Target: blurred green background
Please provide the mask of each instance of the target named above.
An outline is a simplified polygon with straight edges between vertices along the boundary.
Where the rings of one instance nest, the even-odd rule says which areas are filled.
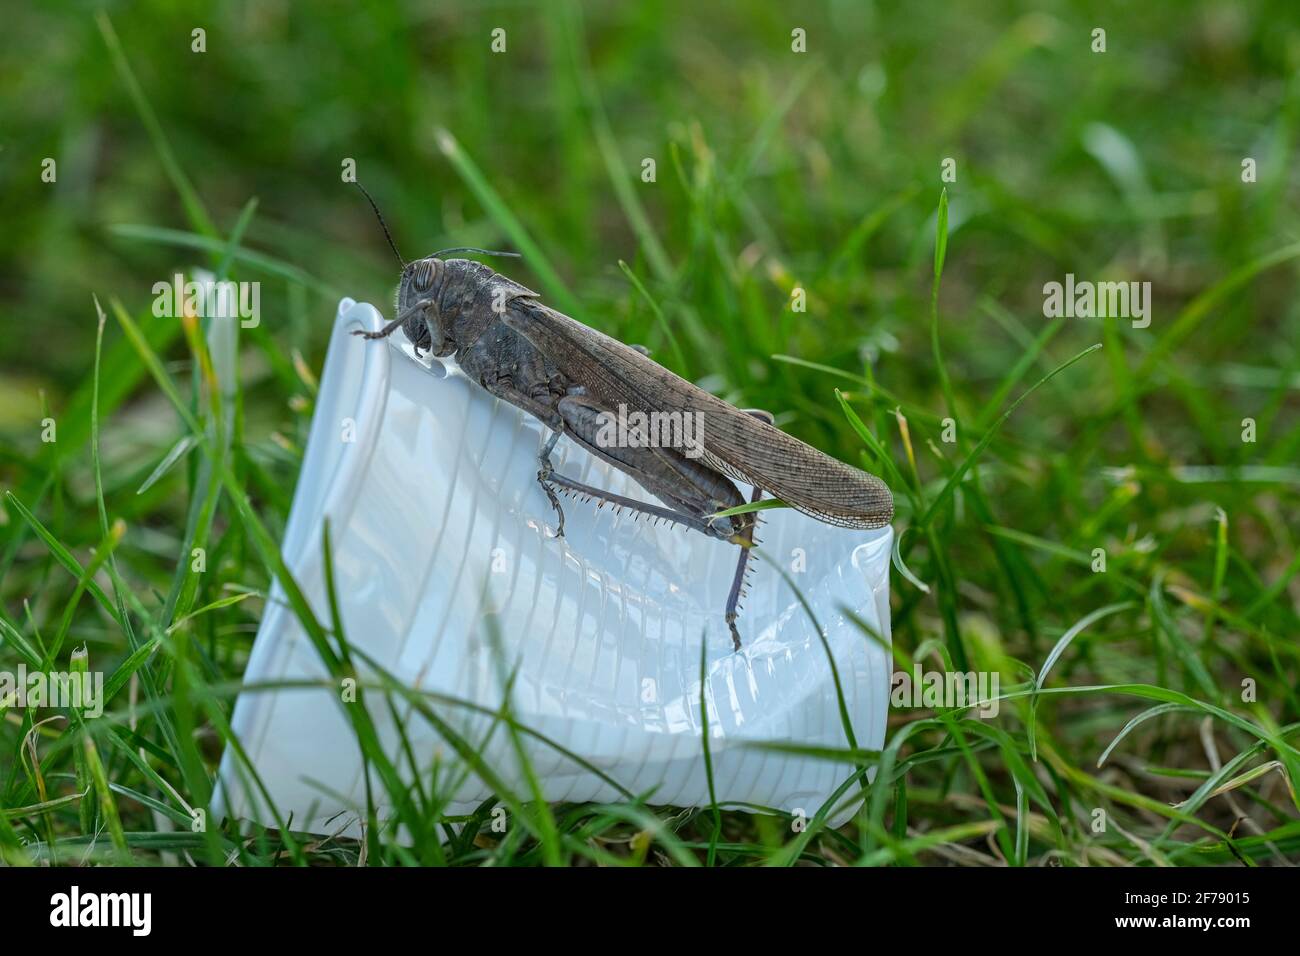
[[[492,263],[599,330],[651,346],[661,363],[739,404],[773,409],[786,430],[892,481],[907,565],[932,591],[895,579],[895,636],[903,654],[933,647],[1024,681],[1064,633],[1099,608],[1126,605],[1078,636],[1051,678],[1069,684],[1139,681],[1197,695],[1277,732],[1282,770],[1245,787],[1261,860],[1298,846],[1290,723],[1297,720],[1300,308],[1296,300],[1300,15],[1292,2],[817,2],[812,4],[272,2],[30,4],[6,16],[0,107],[0,479],[56,539],[83,558],[102,542],[88,440],[97,297],[138,317],[179,382],[193,371],[184,337],[148,316],[153,284],[198,264],[212,269],[246,213],[233,276],[262,281],[262,325],[243,339],[235,462],[256,510],[274,533],[284,524],[335,302],[344,294],[389,308],[398,268],[367,205],[339,173],[351,157],[408,259],[451,245],[527,248],[524,260]],[[212,536],[228,535],[214,573],[187,585],[176,565],[194,529],[195,462],[135,494],[184,431],[109,312],[100,439],[107,513],[128,523],[115,559],[143,605],[163,626],[237,587],[264,588],[268,578],[227,500],[215,504]],[[1058,755],[1032,851],[1079,861],[1149,859],[1134,843],[1089,834],[1078,808],[1119,803],[1130,827],[1159,833],[1154,809],[1186,797],[1214,768],[1191,717],[1150,720],[1125,743],[1126,759],[1094,779],[1096,757],[1139,704],[1105,696],[1042,706],[1038,742]],[[937,731],[921,779],[854,833],[875,850],[881,833],[1003,817],[993,807],[1017,804],[1005,758],[987,760],[992,790]],[[56,631],[76,584],[10,503],[0,533],[0,606],[20,634]],[[1043,318],[1043,285],[1066,276],[1151,282],[1153,323]],[[238,677],[260,610],[258,599],[208,613],[201,645],[180,648],[217,676]],[[917,521],[1011,398],[1093,342],[1106,344],[1033,394],[978,457],[959,492]],[[93,660],[118,662],[129,649],[111,620],[88,599],[71,602],[68,645],[89,641]],[[931,341],[936,211],[946,186],[949,239]],[[1180,847],[1206,861],[1232,860],[1226,846],[1191,826]],[[835,398],[837,386],[886,451],[889,465],[862,443]],[[782,834],[729,815],[737,840],[780,847]],[[9,806],[34,802],[35,783],[11,767],[4,781]],[[1004,719],[1012,750],[1028,754],[1027,713]],[[1237,814],[1216,797],[1203,812],[1226,831]],[[1254,740],[1222,725],[1224,761]],[[42,840],[75,839],[75,823],[60,818],[46,834]],[[61,429],[54,448],[40,441],[47,408]],[[10,711],[4,733],[13,742],[31,725]],[[1259,682],[1259,701],[1239,700],[1243,677]],[[1107,573],[1091,571],[1093,548],[1107,549]],[[807,290],[807,313],[791,311],[793,288]],[[57,160],[57,182],[41,182],[43,158]],[[208,771],[220,747],[199,733]],[[807,53],[792,52],[792,29],[806,30]],[[952,415],[959,441],[943,441],[941,419]],[[205,29],[206,52],[191,51],[193,29]],[[505,29],[506,52],[491,51],[493,29]],[[1242,182],[1244,158],[1256,160],[1257,181]],[[1255,419],[1257,441],[1242,441],[1243,418]],[[656,161],[656,182],[642,182],[643,159]]]

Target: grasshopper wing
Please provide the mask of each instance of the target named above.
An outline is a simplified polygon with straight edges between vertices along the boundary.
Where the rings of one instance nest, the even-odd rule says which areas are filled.
[[[892,520],[893,500],[889,488],[881,479],[837,460],[680,378],[638,351],[530,298],[515,298],[503,316],[505,323],[531,342],[574,381],[582,384],[590,395],[612,410],[621,405],[648,415],[654,412],[697,413],[702,426],[703,462],[730,477],[765,490],[800,511],[826,523],[850,528],[880,528]]]

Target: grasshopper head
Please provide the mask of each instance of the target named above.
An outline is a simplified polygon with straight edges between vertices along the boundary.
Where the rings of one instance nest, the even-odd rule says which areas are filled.
[[[472,345],[498,317],[496,303],[499,297],[494,282],[514,285],[480,262],[459,258],[442,259],[443,252],[404,265],[397,296],[397,314],[405,317],[402,326],[404,333],[420,352],[430,350],[435,357],[445,357]],[[521,287],[514,287],[520,292],[531,294]]]
[[[439,308],[439,299],[446,271],[446,263],[436,256],[410,261],[404,266],[397,291],[396,310],[398,315],[407,315],[402,327],[406,336],[420,352],[431,350],[436,356],[445,356],[454,351],[455,346],[443,325]]]
[[[479,254],[517,257],[517,253],[497,252],[471,247],[459,247],[446,249],[424,258],[406,262],[398,250],[374,200],[360,183],[355,183],[368,201],[395,256],[402,265],[395,306],[404,333],[418,352],[431,351],[436,357],[445,357],[474,342],[493,318],[474,306],[476,296],[485,288],[484,280],[495,273],[479,263],[463,259],[443,259],[445,255],[455,252],[471,252]],[[367,338],[384,337],[390,330],[366,334]]]

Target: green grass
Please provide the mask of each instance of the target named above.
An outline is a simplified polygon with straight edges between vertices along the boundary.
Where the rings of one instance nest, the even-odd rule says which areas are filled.
[[[9,26],[26,57],[3,104],[6,225],[0,243],[0,670],[83,667],[106,673],[106,716],[10,707],[0,710],[0,853],[7,862],[521,865],[1266,865],[1300,860],[1300,550],[1300,318],[1295,143],[1300,111],[1300,25],[1286,2],[1048,5],[1028,14],[1010,0],[985,0],[919,15],[905,3],[823,3],[792,20],[774,4],[709,6],[664,1],[633,5],[374,3],[367,14],[243,5],[137,3],[103,15],[76,2],[27,10]],[[883,751],[793,741],[766,746],[859,767],[803,826],[782,812],[649,807],[643,793],[603,805],[546,805],[531,767],[514,793],[445,718],[464,702],[411,692],[347,642],[332,594],[328,619],[315,617],[277,553],[306,438],[328,327],[338,296],[388,303],[396,270],[368,207],[338,173],[351,156],[408,258],[448,246],[510,247],[525,254],[504,268],[561,308],[615,336],[649,345],[663,364],[740,405],[773,409],[785,429],[888,480],[898,504],[892,627],[895,665],[998,671],[1006,698],[995,720],[958,710],[893,710]],[[370,672],[347,716],[374,778],[365,841],[325,840],[280,826],[191,828],[192,812],[207,805],[251,641],[276,579],[332,677]],[[193,267],[262,283],[262,326],[241,331],[232,397],[223,402],[202,326],[152,316],[152,283]],[[1044,318],[1042,285],[1065,276],[1152,282],[1153,322]],[[432,724],[460,761],[405,784],[410,745],[385,753],[373,717],[390,707]],[[496,795],[465,818],[445,815],[452,782],[476,774]],[[489,715],[494,735],[559,747],[518,720],[508,706]],[[808,30],[809,53],[790,53],[792,27]],[[488,51],[495,26],[508,29],[507,54]],[[190,30],[207,29],[207,53],[190,53]],[[58,159],[57,183],[40,182],[43,157]],[[1107,28],[1108,52],[1090,52],[1093,27]],[[208,549],[207,571],[190,573],[192,548]],[[837,806],[855,811],[847,826],[826,826]],[[513,821],[504,835],[490,827],[497,806]],[[1258,160],[1257,182],[1241,182],[1245,156]],[[955,183],[939,178],[944,158],[957,159]],[[643,158],[656,159],[656,182],[641,181]],[[794,288],[807,291],[807,312],[790,309]]]

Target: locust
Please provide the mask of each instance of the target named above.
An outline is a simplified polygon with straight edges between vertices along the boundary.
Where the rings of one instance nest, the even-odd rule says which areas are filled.
[[[464,374],[485,391],[539,419],[551,433],[539,453],[537,480],[557,514],[556,536],[563,536],[564,514],[558,495],[606,504],[652,519],[674,523],[741,549],[724,611],[735,651],[742,647],[737,621],[758,520],[757,509],[719,516],[747,503],[736,482],[752,486],[751,504],[757,504],[765,492],[814,519],[844,528],[871,529],[887,526],[894,514],[890,488],[878,477],[837,460],[778,429],[768,411],[739,409],[661,366],[643,347],[628,345],[545,305],[537,293],[474,259],[445,258],[454,252],[511,255],[470,248],[449,249],[407,263],[399,254],[379,210],[366,194],[402,267],[395,303],[395,318],[378,331],[355,330],[353,334],[369,340],[384,339],[400,328],[418,354],[453,359]],[[663,505],[653,504],[591,486],[557,472],[550,458],[561,435],[626,474]],[[612,415],[639,412],[644,418],[675,413],[699,424],[696,447],[685,449],[653,441],[641,429],[632,441],[613,443],[602,439],[602,428]]]

